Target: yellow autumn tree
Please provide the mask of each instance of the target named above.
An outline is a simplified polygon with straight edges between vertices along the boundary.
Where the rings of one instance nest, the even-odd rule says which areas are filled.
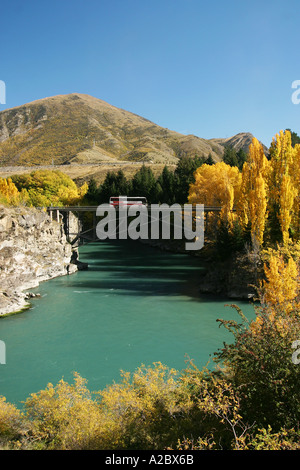
[[[87,183],[85,183],[79,188],[71,178],[60,171],[56,170],[37,170],[29,174],[16,175],[11,178],[19,190],[19,191],[26,190],[28,194],[28,205],[40,207],[54,205],[59,206],[79,204],[88,189]]]
[[[239,196],[241,180],[241,175],[238,168],[227,164],[223,162],[219,162],[213,165],[205,164],[198,168],[194,174],[195,182],[190,185],[188,201],[193,204],[203,204],[207,206],[214,206],[221,207],[220,219],[228,221],[231,224],[234,217],[233,210]]]
[[[286,312],[291,311],[295,306],[295,301],[299,292],[298,275],[298,271],[296,263],[291,256],[286,263],[281,255],[275,252],[270,255],[269,263],[265,263],[264,268],[266,279],[263,284],[264,298],[265,302],[274,307],[279,307],[284,306]]]
[[[12,205],[16,204],[18,203],[20,198],[20,194],[17,188],[10,178],[6,179],[4,178],[0,178],[0,201],[5,204]]]
[[[268,187],[267,182],[267,178],[269,170],[269,164],[264,152],[262,144],[254,137],[249,147],[249,154],[248,161],[244,163],[242,171],[241,193],[237,206],[237,212],[241,225],[245,227],[250,223],[251,227],[251,232],[252,244],[260,246],[263,242],[264,233],[266,224],[267,214]]]
[[[291,224],[293,228],[294,237],[299,240],[300,238],[300,180],[300,144],[297,144],[294,149],[294,155],[293,161],[291,166],[291,170],[290,174],[292,178],[293,186],[297,189],[296,193],[294,197],[294,204],[293,208]]]
[[[262,306],[266,309],[268,321],[271,321],[274,329],[278,331],[281,336],[287,334],[290,330],[291,326],[291,322],[299,310],[300,306],[299,268],[297,263],[292,256],[288,256],[288,259],[279,251],[272,249],[268,249],[265,256],[268,258],[264,263],[264,272],[265,278],[261,283],[259,290],[260,301]],[[267,320],[260,313],[251,324],[252,333],[259,334],[263,328],[263,322]]]
[[[28,429],[28,423],[25,422],[24,414],[12,404],[7,402],[5,397],[0,396],[0,446],[6,445],[9,440],[16,439],[20,439],[21,436],[25,434]]]
[[[289,239],[289,229],[291,224],[292,218],[292,212],[294,201],[297,191],[293,183],[291,176],[288,174],[284,174],[282,178],[280,195],[279,204],[280,208],[279,213],[279,218],[282,234],[283,242],[285,246]]]
[[[296,151],[292,146],[290,130],[282,131],[274,137],[270,148],[271,164],[270,180],[269,185],[270,189],[269,194],[269,205],[273,218],[273,224],[279,223],[283,244],[287,244],[289,237],[289,232],[293,215],[294,202],[298,192],[298,182],[293,173],[295,169],[295,159]]]

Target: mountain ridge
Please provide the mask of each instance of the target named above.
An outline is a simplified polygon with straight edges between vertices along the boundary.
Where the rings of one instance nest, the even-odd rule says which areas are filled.
[[[112,105],[100,99],[80,92],[43,98],[21,105],[0,112],[0,166],[34,166],[52,164],[92,164],[123,161],[168,164],[175,164],[184,156],[193,157],[197,155],[206,157],[210,154],[215,162],[222,160],[225,146],[229,145],[238,150],[242,147],[246,152],[253,137],[251,133],[243,132],[229,138],[205,139],[191,134],[187,135],[162,127],[143,117]]]

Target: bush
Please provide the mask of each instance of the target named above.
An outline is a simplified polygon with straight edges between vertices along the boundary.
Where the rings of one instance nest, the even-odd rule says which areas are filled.
[[[292,362],[292,342],[300,338],[300,317],[297,309],[288,316],[283,312],[277,312],[274,318],[274,311],[266,306],[257,308],[257,318],[249,325],[243,317],[243,323],[221,321],[221,323],[235,335],[235,342],[229,345],[225,344],[223,349],[216,353],[215,360],[226,368],[226,374],[239,394],[241,401],[241,413],[245,419],[255,421],[256,426],[262,427],[271,426],[275,432],[279,431],[282,427],[291,428],[299,426],[300,408],[299,382],[300,376],[300,367]],[[234,307],[241,313],[237,306]]]

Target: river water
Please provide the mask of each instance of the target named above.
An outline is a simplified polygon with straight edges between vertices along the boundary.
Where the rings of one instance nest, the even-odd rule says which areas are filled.
[[[80,247],[80,260],[89,263],[89,269],[41,283],[35,291],[42,296],[33,300],[31,309],[19,314],[0,319],[0,338],[6,344],[6,364],[0,364],[0,395],[18,406],[31,394],[45,388],[50,381],[54,385],[62,378],[67,381],[73,381],[73,373],[77,372],[88,380],[88,388],[93,391],[102,389],[107,385],[120,380],[120,370],[132,371],[142,364],[149,365],[158,361],[182,371],[186,366],[186,355],[193,359],[200,369],[209,361],[209,367],[213,367],[211,357],[216,350],[222,347],[224,341],[229,342],[233,339],[227,331],[216,322],[217,318],[239,320],[237,312],[224,304],[233,302],[218,297],[198,295],[199,273],[203,268],[198,258],[182,254],[166,253],[137,241],[125,240],[93,243]],[[253,307],[247,302],[236,302],[248,318],[254,318]]]

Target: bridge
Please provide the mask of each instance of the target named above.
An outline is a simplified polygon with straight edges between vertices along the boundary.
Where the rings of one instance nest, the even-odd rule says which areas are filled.
[[[52,219],[63,222],[66,235],[73,246],[75,243],[96,241],[98,239],[96,235],[97,216],[96,213],[99,206],[66,206],[62,207],[58,206],[50,206],[46,208],[46,210]],[[92,227],[84,230],[80,226],[80,214],[88,213],[92,215],[92,219],[91,223]],[[78,225],[76,233],[70,230],[70,213],[77,214]],[[219,206],[204,206],[203,211],[207,214],[213,212],[220,212],[222,208]],[[196,205],[192,205],[192,213],[196,215]],[[116,211],[118,211],[118,207],[115,207]],[[151,206],[146,204],[146,207]],[[72,235],[74,237],[72,240]]]

